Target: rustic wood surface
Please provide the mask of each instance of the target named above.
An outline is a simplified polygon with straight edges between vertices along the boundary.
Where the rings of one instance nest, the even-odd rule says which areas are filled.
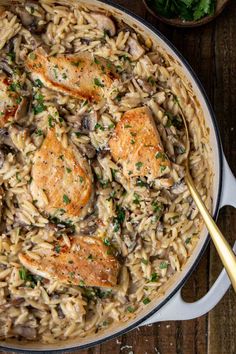
[[[218,121],[225,153],[233,172],[236,176],[236,57],[236,1],[232,1],[216,21],[202,27],[194,29],[176,29],[160,23],[146,11],[141,0],[114,0],[114,2],[121,4],[147,20],[162,32],[174,44],[190,63],[203,84],[214,108]],[[236,297],[231,288],[223,299],[209,314],[194,320],[186,321],[167,322],[137,329],[123,336],[93,348],[78,352],[82,354],[214,354],[236,354]],[[218,275],[222,267],[213,245],[211,244],[205,253],[200,263],[183,289],[184,298],[189,301],[194,301],[205,294]],[[225,207],[220,213],[218,224],[232,245],[236,234],[236,210],[230,207]]]

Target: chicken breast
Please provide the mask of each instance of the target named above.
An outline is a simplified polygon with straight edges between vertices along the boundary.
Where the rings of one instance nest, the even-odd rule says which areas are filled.
[[[107,60],[98,56],[94,56],[88,52],[82,52],[77,54],[69,55],[47,56],[42,48],[38,48],[37,50],[29,54],[26,63],[27,69],[31,72],[34,79],[37,78],[41,80],[46,87],[69,95],[76,98],[90,100],[88,101],[98,102],[103,98],[105,89],[110,87],[114,79],[117,78],[115,67]]]
[[[119,268],[119,262],[110,254],[109,249],[100,239],[94,237],[84,236],[75,236],[70,238],[71,248],[69,248],[60,241],[55,246],[54,254],[45,256],[39,262],[25,254],[19,253],[19,259],[23,266],[33,273],[49,279],[53,278],[58,280],[61,282],[76,285],[80,285],[102,287],[112,287],[116,285]]]
[[[59,139],[56,134],[55,128],[51,128],[48,132],[40,148],[35,154],[31,173],[32,179],[30,187],[33,198],[39,208],[49,214],[58,216],[58,210],[61,219],[68,219],[85,215],[90,204],[93,192],[91,171],[87,162],[79,153],[76,147],[70,142],[67,147],[63,147],[62,143]]]
[[[144,176],[153,179],[160,177],[168,172],[168,168],[170,167],[170,162],[164,152],[162,143],[151,112],[149,108],[145,107],[141,107],[127,111],[118,123],[116,127],[113,135],[109,142],[109,146],[114,160],[123,166],[123,173],[127,178],[131,177]]]

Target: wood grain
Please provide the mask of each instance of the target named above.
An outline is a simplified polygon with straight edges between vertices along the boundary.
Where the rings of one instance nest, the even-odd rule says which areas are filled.
[[[150,22],[164,34],[176,46],[189,62],[199,77],[209,97],[215,111],[221,134],[225,154],[234,173],[236,176],[236,38],[236,1],[232,1],[220,16],[214,21],[202,27],[194,29],[176,29],[161,23],[146,11],[141,0],[112,0],[130,9]],[[139,328],[119,338],[107,342],[99,346],[78,352],[82,354],[215,354],[236,354],[236,318],[235,314],[236,304],[236,296],[231,289],[217,306],[209,314],[194,320],[174,322],[167,322]],[[216,278],[222,268],[219,258],[216,253],[212,243],[205,253],[196,269],[183,289],[184,298],[188,301],[194,301],[205,294]],[[230,207],[226,207],[220,213],[218,224],[232,245],[236,234],[236,210]]]

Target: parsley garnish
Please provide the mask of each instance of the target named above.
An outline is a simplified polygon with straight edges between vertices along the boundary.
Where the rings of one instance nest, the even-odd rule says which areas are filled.
[[[143,165],[143,163],[141,162],[137,162],[135,165],[137,170],[140,171],[140,170]]]
[[[168,263],[166,262],[161,262],[159,266],[160,269],[166,269],[168,267]]]
[[[97,78],[94,79],[94,84],[99,87],[104,87],[104,84]]]
[[[151,301],[148,297],[143,299],[143,304],[147,305],[147,304],[151,302]]]
[[[67,206],[71,201],[68,196],[64,194],[63,197],[63,201]]]

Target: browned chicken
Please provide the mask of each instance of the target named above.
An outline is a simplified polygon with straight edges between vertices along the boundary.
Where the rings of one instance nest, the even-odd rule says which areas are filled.
[[[39,48],[27,56],[26,66],[29,71],[32,72],[33,78],[37,78],[41,80],[46,87],[69,95],[76,98],[90,100],[88,101],[98,102],[103,98],[104,90],[105,89],[110,87],[114,79],[117,77],[115,69],[111,62],[101,57],[95,56],[88,52],[83,52],[76,54],[69,55],[47,56],[42,48]]]
[[[111,153],[115,161],[120,163],[123,167],[123,172],[126,177],[145,176],[154,179],[160,177],[168,172],[168,167],[170,167],[170,162],[164,152],[160,137],[150,110],[146,107],[142,107],[127,111],[118,123],[116,127],[113,135],[109,142]]]
[[[76,147],[71,143],[65,148],[62,143],[56,135],[55,128],[51,128],[48,132],[40,148],[35,154],[34,161],[31,172],[32,180],[30,187],[33,198],[37,200],[42,210],[54,216],[58,209],[62,211],[61,219],[66,219],[72,217],[77,217],[85,211],[93,194],[92,179],[92,175],[88,163],[79,153]],[[47,199],[47,203],[40,204],[41,196],[40,191],[45,192]]]
[[[27,104],[26,99],[21,97],[16,91],[18,83],[14,82],[3,73],[0,76],[0,128],[4,127],[6,124],[18,119],[22,117],[26,112]]]
[[[25,254],[19,254],[19,259],[23,266],[33,273],[44,277],[48,279],[57,279],[61,282],[75,285],[79,285],[103,287],[112,287],[116,285],[119,268],[119,262],[110,254],[109,249],[100,239],[94,237],[84,236],[75,236],[70,238],[71,244],[71,249],[64,245],[59,241],[57,245],[56,243],[54,255],[46,256],[40,261],[34,259]]]

